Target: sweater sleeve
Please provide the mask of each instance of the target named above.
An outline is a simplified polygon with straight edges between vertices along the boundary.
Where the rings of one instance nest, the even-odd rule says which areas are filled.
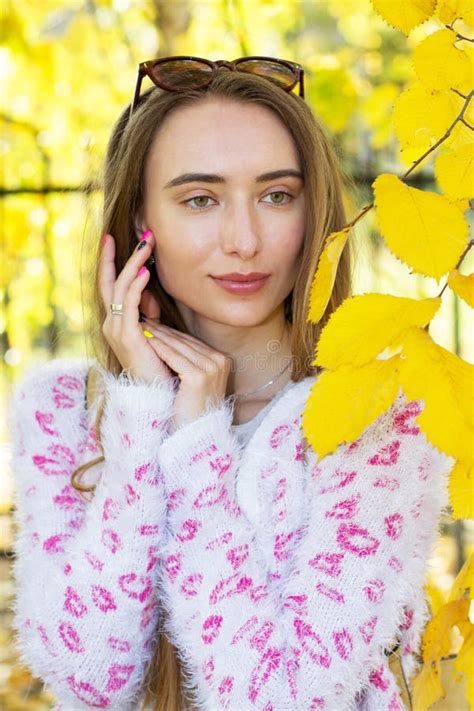
[[[93,498],[86,502],[70,483],[71,474],[78,465],[101,455],[93,426],[89,427],[85,411],[85,369],[78,359],[62,359],[33,366],[14,387],[11,395],[9,421],[15,494],[14,578],[17,592],[13,604],[15,642],[21,660],[66,709],[106,708],[129,709],[153,650],[152,639],[159,612],[155,588],[159,544],[163,537],[166,509],[162,481],[156,461],[158,448],[166,432],[174,398],[173,381],[145,383],[105,372],[105,406],[100,430],[104,460],[94,466],[97,482]]]
[[[356,695],[354,708],[358,711],[390,711],[393,709],[407,709],[412,707],[405,705],[401,698],[396,675],[392,672],[387,656],[381,656],[378,664],[368,673],[368,680],[369,684],[365,686],[364,690]]]
[[[446,476],[454,460],[439,453],[411,421],[417,403],[406,403],[402,397],[369,427],[357,441],[316,462],[315,457],[308,456],[306,502],[301,502],[301,533],[278,593],[267,584],[269,560],[256,541],[256,534],[233,498],[240,452],[231,431],[232,411],[227,402],[176,431],[163,442],[158,455],[166,486],[177,494],[179,503],[169,515],[170,536],[163,550],[162,601],[168,610],[167,633],[180,651],[187,674],[186,682],[201,702],[214,709],[260,709],[267,711],[298,708],[352,710],[357,699],[367,699],[371,709],[404,709],[393,676],[384,661],[384,651],[395,644],[398,630],[406,620],[406,607],[412,603],[422,585],[428,550],[437,528],[440,509],[446,498]]]

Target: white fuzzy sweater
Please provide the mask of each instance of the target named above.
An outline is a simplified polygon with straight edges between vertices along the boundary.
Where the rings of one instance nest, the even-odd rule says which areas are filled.
[[[304,457],[301,415],[315,377],[308,377],[288,390],[267,413],[246,445],[240,444],[232,428],[233,410],[229,400],[169,434],[177,379],[148,385],[104,372],[106,405],[101,428],[104,462],[95,466],[86,482],[98,482],[92,501],[85,501],[69,482],[74,467],[101,455],[94,431],[94,413],[85,410],[85,375],[90,363],[84,358],[65,358],[30,366],[11,394],[10,421],[17,529],[14,568],[16,596],[13,606],[16,643],[21,659],[58,699],[56,708],[71,711],[90,708],[138,709],[143,673],[156,644],[157,625],[167,633],[184,663],[185,687],[197,708],[207,711],[308,711],[325,710],[394,711],[404,708],[384,651],[398,642],[407,677],[416,669],[414,653],[419,651],[420,633],[429,615],[423,589],[427,563],[439,530],[440,513],[447,502],[447,476],[455,461],[434,448],[415,424],[424,401],[407,402],[401,389],[396,402],[351,444],[341,445],[317,464],[313,450]]]

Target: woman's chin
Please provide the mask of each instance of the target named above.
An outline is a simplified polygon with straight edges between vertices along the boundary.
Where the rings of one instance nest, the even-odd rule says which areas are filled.
[[[179,303],[181,312],[188,316],[194,321],[202,319],[209,322],[214,322],[221,325],[238,328],[253,328],[261,325],[275,315],[275,311],[278,310],[278,306],[273,306],[269,304],[267,299],[263,299],[253,298],[252,301],[236,300],[230,304],[226,299],[222,299],[216,302],[215,298],[208,301],[209,307],[203,304],[202,295],[201,294],[199,311],[195,307],[195,305]],[[280,307],[283,308],[283,302]]]
[[[250,328],[259,326],[267,319],[270,313],[269,311],[265,310],[256,309],[254,305],[249,305],[244,308],[226,309],[225,312],[210,314],[208,318],[212,321],[237,328]]]

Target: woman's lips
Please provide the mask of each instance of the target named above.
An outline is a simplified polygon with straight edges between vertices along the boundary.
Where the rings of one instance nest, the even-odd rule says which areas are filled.
[[[220,279],[213,277],[213,279],[218,285],[231,293],[240,294],[250,294],[254,293],[263,287],[268,280],[270,275],[269,276],[256,280],[252,281],[240,282],[228,280]]]

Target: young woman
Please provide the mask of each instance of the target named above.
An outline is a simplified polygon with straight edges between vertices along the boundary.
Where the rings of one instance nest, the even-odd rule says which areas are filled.
[[[95,283],[96,359],[69,358],[31,366],[12,394],[11,427],[16,493],[15,627],[21,658],[55,695],[58,709],[106,708],[172,711],[195,708],[211,711],[351,709],[377,711],[407,708],[387,660],[390,650],[397,649],[407,676],[417,667],[420,633],[428,616],[422,585],[446,496],[446,475],[453,461],[433,449],[414,422],[424,403],[406,401],[403,395],[357,439],[318,462],[303,436],[301,422],[305,401],[319,374],[312,363],[320,329],[349,292],[350,258],[344,251],[328,310],[318,326],[306,322],[311,284],[326,235],[345,224],[343,176],[330,143],[303,97],[303,73],[299,65],[270,58],[245,58],[236,64],[170,58],[141,66],[134,103],[123,111],[112,133],[105,162],[103,238],[97,249]],[[145,69],[157,85],[139,97],[140,81]],[[291,91],[299,81],[300,96]]]

